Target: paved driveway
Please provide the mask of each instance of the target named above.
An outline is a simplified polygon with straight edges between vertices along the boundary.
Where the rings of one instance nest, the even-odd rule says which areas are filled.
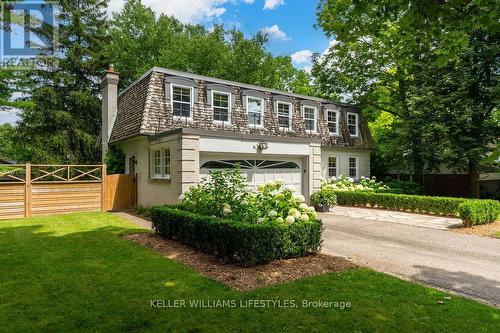
[[[492,304],[500,307],[500,240],[491,238],[472,235],[460,234],[448,231],[410,225],[336,215],[332,213],[319,214],[325,224],[323,251],[325,253],[350,257],[359,264],[377,270],[454,292]]]

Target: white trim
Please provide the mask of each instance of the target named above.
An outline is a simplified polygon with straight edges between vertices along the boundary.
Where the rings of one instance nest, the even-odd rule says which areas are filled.
[[[327,128],[330,135],[340,135],[339,132],[340,113],[340,111],[339,110],[331,109],[326,109],[325,112],[325,119],[327,124]],[[336,120],[335,124],[336,124],[335,128],[335,132],[330,132],[329,125],[330,121],[328,119],[328,113],[331,112],[335,112],[336,116]]]
[[[157,147],[153,148],[150,148],[150,179],[171,179],[171,165],[172,167],[171,151],[170,147]],[[166,149],[170,151],[170,174],[165,174],[165,153]],[[156,172],[156,158],[155,154],[158,150],[160,152],[159,157],[160,166],[159,164],[160,171],[159,175]]]
[[[349,134],[352,137],[359,137],[359,114],[351,112],[347,112],[346,117],[346,123]],[[356,131],[356,134],[350,134],[349,129],[349,117],[350,115],[354,115],[356,120],[356,123],[355,127]]]
[[[178,84],[170,83],[170,101],[172,117],[178,117],[176,118],[186,119],[186,117],[178,116],[174,115],[173,112],[173,107],[174,99],[173,91],[174,87],[185,88],[190,89],[190,115],[187,119],[192,121],[194,117],[193,113],[194,113],[193,109],[194,103],[194,87],[187,86]],[[184,104],[188,103],[177,101],[176,102]]]
[[[278,129],[281,130],[288,131],[292,131],[293,127],[292,120],[293,108],[293,104],[288,102],[285,102],[277,100],[276,102],[275,100],[275,112],[277,117],[278,123]],[[281,104],[288,105],[289,107],[289,127],[287,128],[281,127],[279,126],[279,122],[278,105]]]
[[[249,98],[250,98],[262,101],[261,102],[261,124],[258,125],[250,124],[250,118],[247,119],[249,119],[248,126],[251,128],[264,128],[264,118],[266,106],[265,104],[265,100],[264,98],[256,97],[251,95],[247,95],[245,96],[246,100],[246,107],[247,117],[249,117],[249,101],[248,103]]]
[[[337,154],[328,154],[327,157],[326,178],[331,178],[330,173],[329,175],[330,168],[329,159],[333,157],[336,159],[336,174],[334,175],[335,177],[339,177],[340,173],[340,156]]]
[[[214,123],[218,124],[222,124],[231,125],[231,120],[232,104],[232,95],[231,93],[214,90],[211,90],[211,108],[213,112],[214,110],[214,93],[222,95],[227,95],[228,97],[228,120],[224,121],[212,119]]]
[[[347,171],[348,177],[354,178],[352,179],[356,180],[359,180],[359,158],[356,156],[349,156],[348,159],[348,173]],[[354,158],[356,162],[356,166],[355,167],[356,171],[356,175],[355,177],[351,177],[350,172],[351,167],[350,164],[350,159],[353,158]]]
[[[313,124],[314,129],[311,131],[306,128],[306,132],[309,133],[318,133],[318,126],[317,128],[318,120],[318,108],[313,106],[305,105],[301,105],[301,113],[303,120],[304,118],[304,123],[307,119],[305,117],[305,108],[313,109],[314,110],[313,115],[314,115]]]

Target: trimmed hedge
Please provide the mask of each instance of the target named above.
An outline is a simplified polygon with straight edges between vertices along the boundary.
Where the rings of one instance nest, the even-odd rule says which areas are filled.
[[[463,220],[465,225],[469,227],[473,225],[480,224],[490,223],[496,220],[500,214],[500,202],[493,200],[471,200],[473,199],[462,202],[459,206],[458,211],[460,216]]]
[[[210,254],[229,260],[234,260],[247,265],[278,259],[303,256],[310,252],[318,252],[322,243],[321,234],[323,230],[322,220],[303,223],[295,223],[291,225],[264,223],[266,224],[253,224],[201,215],[179,209],[174,206],[159,206],[153,208],[151,214],[154,229],[157,234],[167,238],[174,239]]]
[[[385,193],[378,193],[366,191],[362,192],[350,191],[336,191],[338,205],[361,206],[376,206],[380,208],[399,210],[408,210],[414,212],[423,212],[436,214],[453,215],[457,215],[458,207],[465,199],[461,198],[439,197]]]
[[[451,215],[460,216],[466,226],[473,224],[489,223],[495,220],[498,216],[500,205],[498,201],[492,200],[486,200],[459,198],[412,195],[385,193],[380,193],[365,191],[336,191],[338,205],[357,206],[368,206],[389,209],[428,213],[442,215]]]

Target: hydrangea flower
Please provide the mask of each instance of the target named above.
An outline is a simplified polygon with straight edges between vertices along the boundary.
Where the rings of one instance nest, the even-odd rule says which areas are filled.
[[[275,183],[281,185],[285,183],[285,181],[281,179],[277,179],[276,181],[275,179]]]
[[[294,215],[299,212],[296,208],[291,208],[288,212],[289,215]]]
[[[300,209],[302,210],[306,210],[308,209],[308,205],[304,203],[301,203],[299,206]]]
[[[300,220],[304,222],[310,221],[309,220],[309,216],[307,214],[303,214],[300,216]]]
[[[309,206],[307,210],[309,211],[307,212],[315,212],[315,208],[313,206]]]
[[[277,217],[279,218],[276,218],[276,222],[281,223],[285,222],[283,221],[285,220],[281,217]]]
[[[293,216],[287,216],[286,221],[288,224],[291,224],[295,222],[295,217]]]
[[[230,205],[226,203],[226,204],[223,205],[223,209],[231,209],[231,206]]]
[[[295,192],[296,190],[296,188],[292,185],[287,185],[285,188],[285,190],[292,192]]]
[[[295,195],[294,198],[300,202],[304,202],[305,201],[305,197],[304,196],[299,194],[300,195]]]
[[[259,224],[263,222],[264,220],[264,218],[258,218],[257,220],[257,224],[258,222]]]
[[[269,210],[268,216],[272,218],[276,217],[278,214],[275,210],[271,210],[270,212]]]
[[[246,200],[242,200],[241,203],[241,205],[245,206],[249,204],[248,203]]]
[[[223,210],[223,214],[226,215],[228,215],[232,213],[231,209],[229,208],[224,208]]]
[[[281,193],[277,193],[275,197],[277,200],[282,200],[284,199],[284,195]]]

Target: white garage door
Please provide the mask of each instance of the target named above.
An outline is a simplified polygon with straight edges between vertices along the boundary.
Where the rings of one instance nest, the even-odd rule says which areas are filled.
[[[248,184],[250,189],[256,189],[258,185],[263,184],[270,181],[283,180],[286,185],[293,185],[298,193],[302,193],[302,169],[300,161],[274,160],[211,160],[202,163],[200,173],[200,177],[206,177],[211,170],[233,168],[239,165],[242,172],[246,175]]]

